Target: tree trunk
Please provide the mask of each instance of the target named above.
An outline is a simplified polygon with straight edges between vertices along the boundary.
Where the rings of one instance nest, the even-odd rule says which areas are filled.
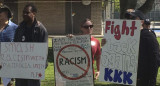
[[[137,9],[140,10],[145,14],[150,11],[151,11],[155,0],[146,0],[146,2],[139,8]]]

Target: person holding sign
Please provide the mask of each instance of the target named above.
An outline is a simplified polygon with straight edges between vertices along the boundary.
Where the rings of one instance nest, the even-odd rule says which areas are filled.
[[[96,59],[97,72],[95,74],[94,70],[93,68],[93,72],[95,75],[95,79],[98,79],[100,72],[100,59],[101,51],[100,44],[99,40],[98,40],[92,36],[91,37],[91,41],[92,55],[92,61],[94,65],[94,59]],[[79,35],[89,35],[87,34],[91,35],[93,31],[93,24],[91,20],[87,18],[81,22],[81,28],[80,29],[81,31]],[[72,37],[74,35],[70,34],[69,33],[68,37]],[[104,39],[103,43],[104,42],[103,44],[107,43],[106,42]]]
[[[14,42],[47,42],[48,40],[48,34],[46,29],[41,22],[37,21],[35,15],[36,17],[37,9],[34,5],[29,3],[29,4],[26,5],[23,10],[23,20],[20,24],[16,31],[15,35]],[[40,80],[28,79],[16,79],[16,86],[40,86]]]
[[[155,36],[148,28],[144,27],[145,26],[146,26],[145,22],[144,24],[145,16],[141,11],[137,10],[127,10],[125,18],[126,17],[128,19],[137,20],[141,20],[142,24],[140,39],[139,52],[138,66],[137,81],[137,85],[135,86],[155,86],[156,84],[156,80],[158,69],[159,62],[160,58],[159,51],[159,45],[157,40]]]
[[[98,79],[100,72],[100,59],[101,51],[100,44],[99,40],[98,40],[92,36],[91,37],[91,43],[92,51],[92,55],[93,65],[94,63],[94,58],[96,59],[97,73],[96,71],[95,76],[96,74],[95,79]],[[87,18],[88,19],[83,20],[81,24],[81,31],[82,33],[80,34],[85,35],[90,34],[91,35],[93,31],[93,24],[91,20]]]
[[[139,49],[138,64],[137,81],[137,85],[135,86],[155,86],[156,84],[156,80],[158,69],[159,63],[160,63],[159,59],[160,61],[159,49],[159,45],[155,35],[150,31],[152,30],[149,30],[148,25],[146,21],[146,17],[145,16],[142,12],[138,10],[128,9],[125,15],[125,18],[131,20],[140,20],[141,22],[141,26],[139,30],[141,31],[140,34],[140,40]]]
[[[11,11],[8,6],[4,5],[1,5],[0,8],[0,42],[13,42],[14,36],[15,31],[18,26],[10,20],[12,18],[12,14]],[[11,79],[12,78],[6,78],[2,77],[3,83],[4,86],[12,86]]]

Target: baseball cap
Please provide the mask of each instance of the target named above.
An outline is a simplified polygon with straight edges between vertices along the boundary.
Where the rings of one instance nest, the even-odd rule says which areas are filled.
[[[0,5],[0,13],[3,12],[8,12],[8,18],[11,18],[12,16],[12,12],[11,11],[7,5]]]
[[[144,21],[144,24],[149,25],[151,24],[150,21],[149,17],[148,19],[147,17]]]
[[[145,20],[145,16],[140,10],[128,9],[125,14],[125,18],[130,19],[129,15],[130,17],[130,15],[134,17],[133,18],[139,17],[141,21],[142,20]]]

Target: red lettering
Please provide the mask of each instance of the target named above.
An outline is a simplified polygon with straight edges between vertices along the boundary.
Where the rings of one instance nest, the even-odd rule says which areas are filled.
[[[41,64],[33,64],[33,68],[38,69],[46,68],[45,67],[45,65]]]
[[[129,27],[126,26],[126,21],[123,21],[122,28],[122,34],[124,34],[126,30],[126,35],[130,34],[129,33]]]
[[[138,28],[136,27],[135,26],[135,21],[132,21],[132,26],[130,27],[131,31],[131,34],[129,35],[134,36],[134,30]]]
[[[111,21],[106,21],[106,25],[105,32],[106,34],[108,29],[109,30],[110,29],[109,25],[110,27]]]
[[[8,52],[9,49],[7,43],[5,43],[5,50],[6,48],[5,52]]]
[[[30,44],[30,49],[32,53],[34,50],[34,44]]]
[[[122,27],[121,29],[120,25],[113,25],[115,24],[114,21],[106,21],[105,33],[107,33],[107,30],[111,30],[111,34],[114,34],[114,36],[116,40],[120,40],[121,36],[121,34],[128,35],[130,34],[130,36],[134,36],[134,30],[138,28],[135,26],[135,24],[137,22],[133,21],[132,20],[132,25],[130,26],[131,27],[127,26],[127,21],[123,21],[122,23]]]
[[[120,29],[119,30],[120,26],[118,24],[115,28],[115,36],[114,34],[115,39],[119,40],[121,38]]]
[[[27,46],[27,42],[25,45],[25,52],[28,52],[29,51]]]
[[[35,77],[35,76],[34,72],[31,72],[31,77]]]
[[[15,51],[18,52],[23,52],[22,48],[21,43],[17,43],[17,46],[15,43]]]
[[[114,21],[112,21],[111,30],[111,34],[115,33],[114,32]]]

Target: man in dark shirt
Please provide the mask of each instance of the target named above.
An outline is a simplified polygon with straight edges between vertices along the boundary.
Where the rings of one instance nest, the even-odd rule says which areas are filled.
[[[23,14],[23,20],[18,27],[16,31],[14,41],[17,42],[47,42],[48,40],[48,34],[45,27],[44,28],[43,24],[36,20],[35,16],[36,16],[37,11],[36,7],[32,4],[28,4],[24,7]],[[16,79],[16,86],[40,86],[40,80],[28,79]]]
[[[158,69],[159,61],[160,57],[159,52],[159,45],[155,35],[151,32],[149,28],[144,27],[146,24],[145,19],[146,19],[144,14],[141,11],[137,10],[132,10],[134,11],[128,10],[128,12],[126,14],[126,18],[129,19],[137,20],[141,20],[142,25],[141,30],[140,38],[139,53],[138,64],[137,81],[137,85],[135,86],[155,86],[156,84],[156,80]]]

